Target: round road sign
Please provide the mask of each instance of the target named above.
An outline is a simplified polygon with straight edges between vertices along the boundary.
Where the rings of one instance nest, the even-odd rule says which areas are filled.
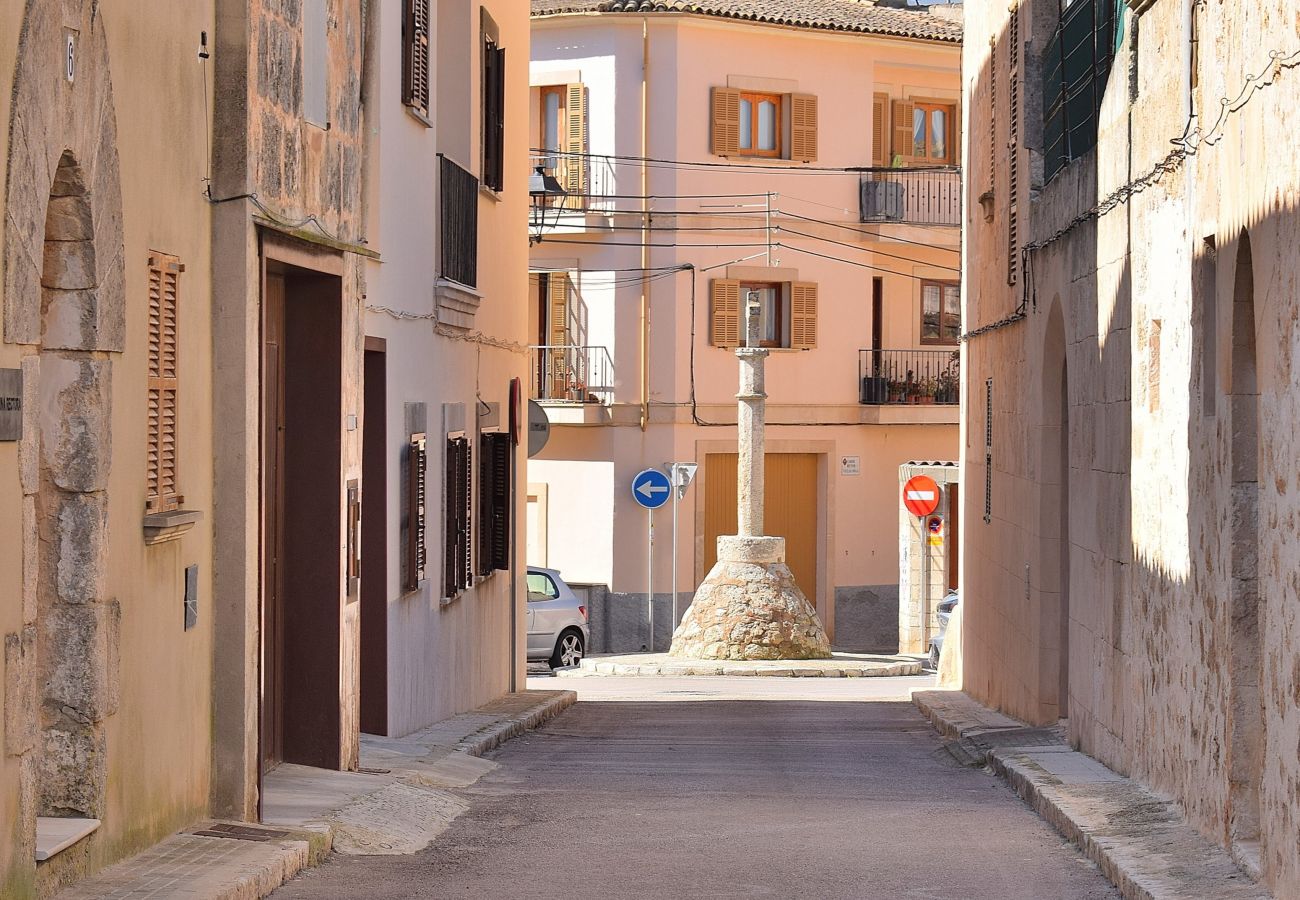
[[[938,508],[940,495],[938,486],[934,479],[924,475],[913,476],[903,487],[903,502],[906,509],[916,516],[928,516]]]
[[[656,469],[646,469],[638,474],[633,480],[632,485],[633,496],[637,503],[643,507],[652,510],[661,507],[669,500],[672,487],[668,476]]]

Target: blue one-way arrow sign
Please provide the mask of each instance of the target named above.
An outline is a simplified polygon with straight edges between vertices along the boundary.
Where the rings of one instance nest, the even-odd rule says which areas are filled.
[[[653,469],[646,469],[638,474],[633,480],[632,485],[633,496],[637,503],[646,509],[656,509],[664,505],[670,499],[672,487],[669,478],[659,470]]]

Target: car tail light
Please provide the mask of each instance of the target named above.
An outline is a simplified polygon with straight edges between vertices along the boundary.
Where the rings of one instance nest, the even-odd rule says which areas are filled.
[[[578,609],[580,614],[585,622],[588,618],[587,611],[587,607],[579,605]]]

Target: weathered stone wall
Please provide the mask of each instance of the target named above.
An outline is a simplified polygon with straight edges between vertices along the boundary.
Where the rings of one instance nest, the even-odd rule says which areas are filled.
[[[1068,714],[1071,739],[1089,753],[1179,799],[1196,827],[1233,850],[1282,897],[1300,893],[1300,611],[1296,606],[1296,445],[1295,336],[1300,147],[1282,123],[1300,95],[1300,74],[1289,56],[1300,49],[1300,19],[1280,0],[1234,9],[1159,0],[1125,16],[1125,37],[1106,84],[1098,147],[1042,185],[1041,90],[1031,77],[1021,84],[1020,241],[1044,241],[1131,180],[1148,174],[1174,149],[1194,108],[1206,141],[1125,201],[1033,252],[1016,286],[1007,286],[1007,166],[997,158],[1007,140],[1008,14],[975,6],[967,14],[968,188],[964,294],[968,329],[998,320],[1026,298],[1026,319],[967,341],[963,503],[964,686],[1012,714],[1040,723]],[[1056,18],[1057,4],[1030,0],[1019,6],[1025,72],[1031,74]],[[981,521],[985,487],[985,381],[992,378],[992,524]],[[1238,260],[1251,260],[1254,316],[1243,300]],[[1253,339],[1259,400],[1240,367]],[[1062,639],[1068,648],[1067,699],[1060,692]],[[1239,98],[1221,131],[1212,132],[1227,99]],[[1197,22],[1197,56],[1191,54],[1191,17]],[[989,221],[978,199],[991,189]],[[1250,256],[1238,255],[1248,232]]]

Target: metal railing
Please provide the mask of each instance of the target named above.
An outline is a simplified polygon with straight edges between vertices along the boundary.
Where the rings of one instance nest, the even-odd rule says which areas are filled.
[[[865,223],[890,223],[945,226],[960,226],[962,205],[961,167],[925,167],[921,168],[870,168],[862,171],[860,186],[860,201],[861,221]]]
[[[611,405],[614,397],[614,373],[612,359],[606,346],[542,346],[530,347],[532,354],[531,378],[532,398],[541,401],[602,404]]]
[[[600,212],[612,211],[615,207],[616,186],[613,160],[606,157],[593,156],[574,158],[546,154],[534,151],[530,156],[530,172],[541,166],[546,173],[552,175],[567,192],[567,196],[552,201],[552,205],[566,210]]]
[[[470,287],[476,287],[478,236],[477,221],[479,181],[476,177],[440,154],[440,276]]]
[[[859,351],[859,385],[860,403],[867,405],[894,405],[925,404],[957,405],[960,398],[960,352],[955,348],[938,350],[874,350],[864,349]]]

